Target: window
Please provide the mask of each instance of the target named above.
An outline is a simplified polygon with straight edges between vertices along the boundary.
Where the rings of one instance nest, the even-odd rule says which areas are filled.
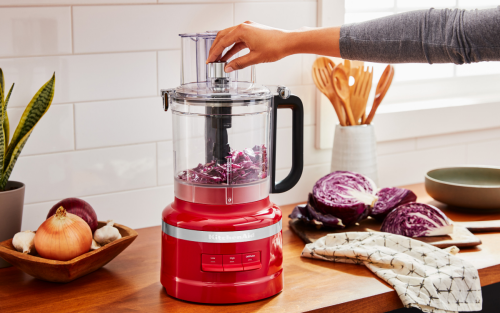
[[[420,99],[427,97],[448,97],[471,91],[473,85],[484,91],[494,91],[500,81],[500,62],[485,62],[481,63],[459,65],[449,64],[395,64],[396,74],[394,80],[393,92],[386,103],[404,101],[409,97],[416,97]],[[378,0],[345,0],[345,23],[355,23],[407,11],[432,8],[449,8],[478,9],[491,8],[500,5],[497,0]],[[386,66],[382,64],[370,63],[369,65],[374,67],[374,84]],[[443,90],[427,85],[441,82],[449,85],[450,81],[454,81],[455,88]],[[489,84],[492,88],[486,89],[483,84]]]

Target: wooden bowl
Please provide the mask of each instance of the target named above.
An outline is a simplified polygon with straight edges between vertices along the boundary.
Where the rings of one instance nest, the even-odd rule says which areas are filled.
[[[66,283],[90,273],[102,267],[112,260],[132,243],[137,237],[137,232],[130,228],[119,224],[114,224],[122,236],[122,238],[114,241],[96,250],[90,251],[71,260],[67,261],[61,261],[46,259],[39,256],[24,254],[15,250],[12,244],[12,238],[0,243],[0,256],[8,262],[26,273],[34,277],[45,281]],[[103,227],[107,223],[98,221],[98,228]]]
[[[436,200],[452,206],[469,209],[474,209],[475,212],[490,210],[500,210],[500,168],[475,166],[463,166],[459,167],[451,167],[432,170],[427,173],[425,179],[425,187],[428,194]]]

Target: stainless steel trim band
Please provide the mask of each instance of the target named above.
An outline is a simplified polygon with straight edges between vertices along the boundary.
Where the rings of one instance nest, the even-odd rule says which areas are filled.
[[[181,228],[167,224],[165,221],[162,221],[162,231],[166,234],[175,238],[190,241],[208,243],[233,243],[253,241],[271,237],[278,233],[282,230],[282,219],[280,221],[272,225],[261,228],[250,230],[241,231],[223,232],[202,231],[192,230]]]

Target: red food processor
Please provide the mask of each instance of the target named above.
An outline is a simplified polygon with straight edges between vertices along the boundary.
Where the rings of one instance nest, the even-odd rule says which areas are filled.
[[[291,94],[286,87],[277,87],[275,94],[268,88],[255,83],[255,70],[253,66],[229,73],[224,72],[225,62],[205,63],[216,35],[216,31],[196,34],[181,34],[182,50],[181,86],[174,89],[162,90],[164,109],[172,111],[173,129],[174,188],[175,200],[164,209],[162,216],[161,282],[169,295],[182,300],[204,303],[235,303],[253,301],[273,296],[281,291],[284,283],[282,243],[282,213],[278,206],[270,201],[268,193],[281,193],[290,189],[299,181],[303,168],[303,108],[301,99]],[[288,176],[279,183],[275,183],[276,161],[276,129],[278,108],[292,109],[292,167]]]

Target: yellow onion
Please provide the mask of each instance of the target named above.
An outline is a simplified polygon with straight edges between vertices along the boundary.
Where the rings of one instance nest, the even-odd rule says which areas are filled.
[[[39,255],[44,258],[56,260],[65,261],[72,259],[89,251],[92,243],[92,233],[90,227],[83,219],[76,215],[68,213],[62,206],[57,209],[56,214],[47,219],[38,229],[35,236],[35,246]]]

